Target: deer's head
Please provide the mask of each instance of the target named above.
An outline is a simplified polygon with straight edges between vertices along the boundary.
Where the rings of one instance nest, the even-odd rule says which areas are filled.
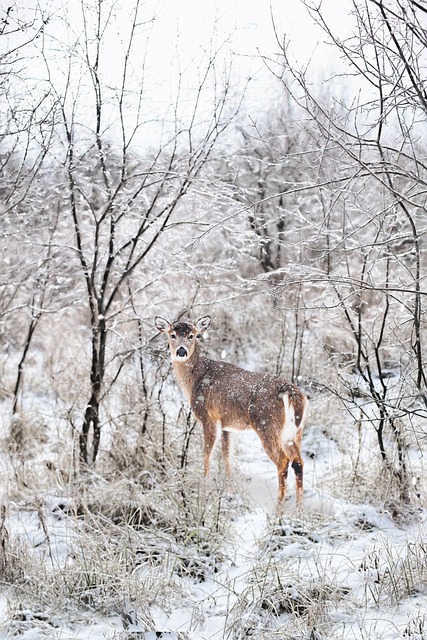
[[[184,362],[189,360],[194,352],[196,343],[196,336],[209,328],[211,320],[209,316],[205,316],[201,318],[194,323],[182,322],[177,322],[172,324],[160,316],[155,316],[155,325],[158,330],[167,334],[172,360],[178,362]]]

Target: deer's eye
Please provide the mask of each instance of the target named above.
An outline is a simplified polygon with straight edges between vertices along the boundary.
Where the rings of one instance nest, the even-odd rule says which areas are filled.
[[[193,340],[194,338],[194,336],[195,335],[191,334],[188,336],[189,340]]]
[[[172,339],[176,339],[176,334],[174,333],[172,333],[171,336]]]

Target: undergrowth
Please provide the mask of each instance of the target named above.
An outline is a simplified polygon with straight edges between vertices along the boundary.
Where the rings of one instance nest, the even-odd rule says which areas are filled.
[[[54,625],[59,615],[79,611],[121,616],[124,628],[130,618],[147,630],[154,629],[149,608],[155,603],[168,612],[186,602],[187,580],[202,582],[217,571],[220,565],[227,560],[223,551],[233,513],[228,502],[219,491],[194,484],[188,476],[171,473],[167,482],[155,483],[149,488],[141,486],[129,478],[113,481],[93,475],[68,487],[67,491],[27,497],[26,501],[5,509],[0,529],[2,574],[0,584],[16,604],[10,606],[9,618],[1,631],[16,633],[28,623],[26,611],[32,610],[48,624]]]
[[[287,640],[339,640],[398,637],[414,640],[423,640],[427,631],[426,617],[422,615],[411,616],[406,627],[395,636],[382,635],[377,629],[369,631],[369,618],[376,619],[381,611],[390,611],[420,594],[427,595],[427,549],[425,541],[421,535],[417,539],[396,544],[380,533],[376,524],[370,523],[368,517],[342,514],[334,524],[324,515],[307,513],[283,515],[269,519],[264,537],[259,541],[257,558],[248,577],[245,588],[239,595],[229,615],[227,639],[242,640],[249,637],[259,640],[272,640],[276,638]],[[360,539],[362,529],[365,533],[363,544]],[[372,536],[372,544],[365,544]]]

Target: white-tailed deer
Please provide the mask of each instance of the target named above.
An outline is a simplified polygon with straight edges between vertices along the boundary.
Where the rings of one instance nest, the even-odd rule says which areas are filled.
[[[227,478],[231,476],[230,453],[230,432],[253,429],[258,435],[267,454],[277,467],[278,477],[278,508],[282,505],[286,496],[288,468],[290,463],[295,473],[296,483],[296,501],[298,506],[302,506],[303,494],[303,462],[300,449],[307,404],[307,399],[299,388],[277,376],[252,372],[243,369],[226,362],[215,361],[202,356],[196,336],[207,330],[210,325],[210,316],[204,316],[194,323],[178,322],[172,324],[157,315],[155,325],[159,331],[167,333],[173,364],[178,381],[204,431],[204,470],[205,478],[209,473],[212,453],[219,434],[221,438],[223,459]]]

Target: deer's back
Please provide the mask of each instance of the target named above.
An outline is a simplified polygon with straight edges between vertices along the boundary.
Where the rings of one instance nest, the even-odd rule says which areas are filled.
[[[282,378],[268,374],[257,373],[248,371],[228,363],[215,361],[204,358],[199,363],[197,378],[192,391],[191,402],[193,410],[196,416],[202,423],[208,420],[217,424],[221,422],[223,429],[237,430],[254,429],[258,432],[271,424],[272,420],[282,425],[285,418],[284,394],[288,394],[289,400],[295,407],[296,421],[298,426],[298,415],[302,416],[304,405],[304,397],[301,391],[296,387]]]

